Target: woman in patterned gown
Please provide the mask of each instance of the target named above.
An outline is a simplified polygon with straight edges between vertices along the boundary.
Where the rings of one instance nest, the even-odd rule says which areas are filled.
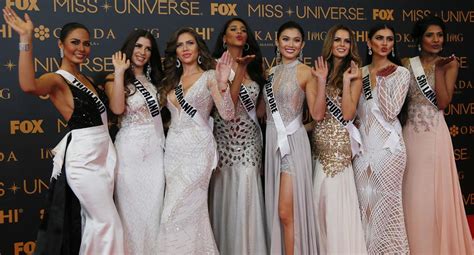
[[[352,29],[342,25],[336,25],[329,30],[323,44],[322,56],[315,63],[313,74],[317,80],[317,88],[312,88],[313,94],[307,88],[307,100],[313,119],[317,121],[313,133],[312,141],[314,150],[314,158],[313,187],[318,238],[319,252],[323,254],[362,254],[367,253],[360,215],[359,205],[352,166],[352,156],[357,154],[360,141],[360,134],[351,121],[355,116],[362,86],[360,71],[358,67],[361,63]]]
[[[212,170],[216,167],[218,158],[212,128],[213,120],[209,117],[214,104],[223,118],[227,120],[234,118],[234,108],[229,87],[227,84],[231,69],[231,57],[226,52],[218,62],[214,72],[215,61],[211,56],[202,38],[192,28],[181,28],[173,34],[167,44],[164,65],[165,78],[161,95],[171,113],[171,123],[167,135],[164,160],[166,187],[159,237],[159,254],[218,254],[209,219],[208,204],[208,189]]]
[[[229,121],[223,120],[216,110],[213,115],[215,120],[214,133],[216,139],[219,156],[218,166],[211,179],[209,203],[211,222],[219,251],[223,254],[267,254],[265,234],[264,205],[261,178],[261,165],[262,141],[260,128],[256,116],[256,106],[260,91],[265,82],[261,52],[252,32],[245,21],[239,18],[233,18],[226,22],[217,38],[216,47],[212,56],[219,59],[227,49],[233,58],[232,69],[236,71],[230,81],[238,85],[242,84],[240,95],[232,100],[235,102],[235,117]]]
[[[444,110],[449,104],[452,98],[459,65],[454,56],[444,58],[439,55],[443,48],[445,41],[445,26],[441,18],[430,16],[416,22],[413,32],[413,37],[417,43],[419,56],[406,61],[406,67],[410,70],[411,76],[410,87],[408,93],[408,117],[407,122],[403,129],[408,158],[403,187],[403,203],[410,249],[412,254],[473,254],[472,239],[466,217],[459,182],[450,135],[444,117]],[[425,91],[434,91],[434,97],[430,97],[429,92],[423,93],[421,87]],[[427,90],[426,85],[432,89]]]
[[[368,254],[404,254],[409,253],[408,242],[405,229],[402,201],[402,183],[406,160],[406,153],[402,135],[401,125],[397,117],[403,107],[409,84],[409,71],[402,66],[396,55],[395,38],[395,31],[389,26],[382,23],[372,28],[369,32],[367,63],[362,69],[362,76],[363,90],[359,103],[357,111],[360,123],[359,129],[362,140],[361,152],[354,158],[353,163],[364,231]]]
[[[69,131],[54,149],[53,172],[49,189],[47,209],[38,232],[35,254],[57,255],[62,254],[124,254],[122,225],[113,200],[114,172],[116,163],[116,153],[108,133],[106,108],[103,102],[105,97],[89,78],[80,72],[80,66],[90,55],[90,32],[84,25],[77,23],[69,23],[63,26],[59,35],[58,45],[61,56],[60,69],[53,73],[47,73],[35,80],[33,56],[33,23],[27,13],[22,20],[12,9],[8,7],[3,9],[3,16],[7,24],[19,34],[19,83],[22,91],[36,95],[49,95],[50,100],[61,115],[67,122]]]
[[[265,157],[265,185],[266,217],[270,242],[269,247],[271,254],[309,254],[313,255],[317,254],[315,215],[312,188],[312,173],[310,143],[302,121],[303,104],[305,97],[305,89],[309,86],[315,86],[315,81],[311,73],[311,68],[301,63],[298,58],[302,59],[302,50],[304,46],[304,32],[300,25],[291,21],[280,26],[276,38],[277,60],[281,59],[281,64],[269,69],[269,77],[264,89],[267,119]]]
[[[123,224],[126,254],[156,254],[158,246],[157,241],[164,194],[163,146],[164,142],[164,135],[159,106],[157,99],[157,87],[162,77],[161,60],[157,45],[153,36],[145,30],[137,29],[130,33],[119,52],[115,53],[112,58],[115,69],[114,74],[110,74],[105,85],[106,92],[108,96],[110,109],[119,116],[119,129],[115,141],[118,159],[115,189],[115,202]]]

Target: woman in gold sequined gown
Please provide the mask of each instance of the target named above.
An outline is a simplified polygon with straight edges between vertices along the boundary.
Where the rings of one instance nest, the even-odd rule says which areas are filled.
[[[443,21],[437,17],[428,17],[419,21],[415,25],[413,36],[418,43],[420,52],[419,57],[429,85],[436,92],[437,106],[431,103],[422,93],[416,81],[410,61],[407,61],[406,66],[410,71],[410,85],[408,93],[408,120],[403,129],[407,152],[407,167],[405,173],[403,187],[403,202],[409,245],[412,254],[474,254],[472,239],[467,221],[455,162],[450,134],[444,118],[444,110],[450,102],[453,95],[459,64],[454,57],[444,58],[438,55],[441,51],[445,41],[445,27]]]
[[[322,57],[315,61],[315,67],[313,73],[317,80],[317,85],[306,95],[311,115],[317,122],[312,134],[313,152],[313,188],[315,207],[318,243],[320,254],[367,254],[360,216],[359,205],[352,166],[352,159],[351,144],[357,148],[359,144],[350,137],[358,130],[349,122],[352,128],[347,128],[330,112],[326,102],[326,97],[336,104],[342,111],[343,120],[350,121],[355,117],[356,109],[362,88],[361,75],[358,66],[361,62],[353,33],[349,28],[341,25],[336,25],[329,30],[323,45]]]

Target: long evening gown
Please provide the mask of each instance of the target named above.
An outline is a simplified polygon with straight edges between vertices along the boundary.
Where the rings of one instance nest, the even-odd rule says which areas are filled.
[[[408,94],[408,120],[403,130],[408,156],[403,188],[403,201],[407,231],[411,254],[474,254],[472,239],[467,221],[455,162],[450,134],[444,118],[444,112],[431,104],[421,92],[415,80],[410,64],[407,64],[411,74],[410,86]],[[429,84],[434,91],[436,85],[433,65],[425,73]]]
[[[222,254],[267,254],[265,234],[264,205],[261,177],[262,155],[262,141],[260,128],[248,114],[239,97],[239,101],[236,105],[235,116],[231,121],[223,120],[217,112],[214,113],[215,124],[214,130],[219,156],[219,164],[211,179],[210,192],[210,212],[211,222],[218,247]],[[256,104],[260,89],[258,84],[253,81],[245,85],[252,101]]]
[[[175,106],[170,99],[174,91],[168,94],[168,107],[171,113],[171,123],[166,141],[164,163],[165,167],[166,189],[158,243],[159,247],[159,254],[219,254],[214,238],[209,218],[208,205],[208,190],[210,178],[213,170],[217,164],[217,159],[216,143],[210,126],[201,126],[179,107]],[[209,115],[214,104],[224,119],[231,119],[234,115],[234,108],[229,89],[222,96],[215,83],[214,71],[210,70],[203,73],[199,79],[189,88],[184,97],[188,103],[198,110],[198,114],[206,121],[212,123]]]
[[[163,146],[163,134],[157,134],[152,117],[142,94],[131,84],[126,85],[133,94],[126,98],[126,108],[119,120],[120,129],[116,137],[115,144],[118,159],[117,166],[117,174],[115,188],[115,202],[122,221],[127,254],[153,255],[157,253],[159,227],[164,195],[164,178],[163,159],[164,155]],[[156,98],[156,88],[142,76],[136,77],[149,92]],[[156,118],[162,118],[159,114]]]
[[[312,140],[314,151],[314,160],[313,185],[319,252],[322,254],[366,254],[367,252],[360,215],[359,204],[355,183],[352,165],[351,139],[347,130],[329,111],[327,107],[324,119],[318,122],[313,130]],[[332,86],[327,88],[327,94],[336,105],[341,109],[341,90]]]
[[[408,91],[410,75],[408,69],[398,66],[395,72],[386,77],[376,77],[376,86],[372,90],[373,99],[367,100],[362,92],[357,111],[360,122],[359,130],[361,134],[362,142],[361,152],[353,159],[353,165],[367,247],[368,254],[405,254],[409,253],[408,241],[405,228],[402,200],[402,182],[406,164],[406,152],[403,140],[401,126],[397,116],[401,109]]]
[[[291,174],[293,185],[294,243],[294,254],[317,255],[316,228],[312,187],[312,178],[311,151],[308,136],[301,119],[305,94],[299,85],[296,78],[297,66],[301,62],[295,61],[288,64],[282,64],[273,68],[270,72],[274,74],[273,85],[274,96],[282,119],[286,128],[293,126],[289,123],[297,123],[297,127],[292,134],[287,134],[290,152],[282,159],[277,137],[277,130],[271,112],[267,96],[265,96],[267,117],[265,157],[265,185],[266,217],[270,243],[270,254],[284,254],[284,246],[283,227],[280,221],[278,209],[280,182],[280,174]]]

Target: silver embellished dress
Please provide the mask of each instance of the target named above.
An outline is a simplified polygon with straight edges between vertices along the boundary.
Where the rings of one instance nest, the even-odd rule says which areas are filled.
[[[280,114],[286,128],[299,118],[298,127],[294,133],[287,135],[291,153],[282,158],[277,139],[277,131],[270,108],[267,96],[265,96],[267,119],[265,153],[265,188],[266,218],[270,242],[269,253],[274,254],[284,254],[284,246],[283,227],[280,222],[278,206],[280,183],[280,175],[284,173],[292,176],[293,186],[294,243],[294,254],[313,255],[317,254],[315,215],[312,187],[312,178],[311,151],[308,136],[302,122],[301,116],[303,112],[303,103],[305,99],[305,95],[296,78],[297,68],[299,60],[288,64],[283,64],[273,67],[269,72],[274,74],[273,85],[273,91]]]
[[[163,158],[164,156],[162,134],[157,134],[154,126],[153,119],[148,108],[144,96],[131,84],[126,85],[133,94],[127,97],[125,110],[118,120],[120,128],[115,141],[118,159],[116,172],[117,174],[115,186],[115,203],[123,225],[124,231],[126,254],[156,254],[159,248],[157,243],[163,202],[165,181],[164,180]],[[142,76],[136,77],[151,94],[156,97],[157,91],[155,87]]]
[[[214,130],[219,156],[218,166],[211,179],[209,204],[211,221],[215,237],[219,250],[222,254],[267,254],[265,234],[264,203],[261,178],[262,142],[260,128],[248,114],[239,97],[239,101],[236,105],[235,116],[232,120],[226,121],[216,112],[214,112],[215,123]],[[255,106],[260,90],[259,85],[253,81],[245,85]]]
[[[313,156],[313,187],[315,206],[319,250],[321,254],[366,254],[367,252],[360,215],[358,198],[357,193],[352,166],[352,160],[351,143],[348,130],[329,112],[326,106],[325,118],[321,121],[317,122],[312,134]],[[341,108],[341,90],[329,85],[326,89],[327,96],[337,105]]]
[[[162,215],[158,245],[159,249],[158,254],[219,254],[214,238],[209,218],[208,203],[208,191],[211,174],[217,163],[216,143],[210,125],[201,125],[187,114],[181,107],[174,105],[172,99],[176,97],[173,90],[168,95],[168,101],[167,106],[171,113],[171,123],[166,140],[164,161],[166,184],[164,207]],[[185,100],[197,110],[196,117],[201,117],[207,123],[211,123],[210,114],[214,104],[224,119],[230,119],[234,117],[234,106],[228,89],[222,95],[218,88],[215,79],[214,70],[210,70],[203,73],[199,79],[184,93]]]

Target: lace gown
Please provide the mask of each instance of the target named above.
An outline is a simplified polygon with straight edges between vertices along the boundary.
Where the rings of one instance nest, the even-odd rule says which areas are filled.
[[[154,255],[158,250],[158,237],[160,220],[164,194],[164,177],[163,160],[164,154],[162,146],[164,142],[162,134],[157,135],[151,114],[141,93],[137,91],[133,84],[127,84],[128,88],[134,93],[127,98],[125,111],[119,120],[120,129],[116,136],[115,145],[118,157],[116,182],[115,187],[115,202],[122,221],[127,254]],[[151,94],[156,97],[156,88],[142,76],[136,77]]]
[[[214,131],[219,155],[219,164],[211,179],[210,192],[210,216],[214,234],[219,250],[223,254],[267,254],[265,234],[264,206],[261,176],[262,141],[259,127],[249,115],[239,99],[239,103],[236,104],[235,117],[229,121],[224,120],[214,111],[215,127]],[[246,86],[252,101],[256,104],[260,89],[256,82],[252,82]]]
[[[318,122],[313,130],[312,143],[314,150],[314,158],[313,187],[319,250],[320,254],[366,254],[367,252],[360,215],[359,205],[352,166],[352,160],[351,143],[348,131],[327,109],[323,120]],[[328,86],[327,91],[328,96],[340,107],[341,103],[340,89]]]
[[[208,190],[211,174],[217,163],[216,143],[211,128],[207,126],[201,126],[180,108],[176,107],[171,100],[174,96],[174,90],[168,96],[168,107],[171,113],[171,123],[166,141],[165,161],[165,173],[166,183],[165,198],[161,222],[159,238],[159,254],[218,254],[209,219],[208,204]],[[214,104],[224,119],[231,119],[234,115],[234,108],[229,89],[222,96],[215,82],[214,70],[204,72],[201,76],[186,92],[184,96],[187,102],[196,108],[200,116],[206,121],[213,121],[209,117]]]
[[[408,94],[408,120],[403,130],[408,156],[403,189],[403,202],[409,243],[412,254],[474,254],[472,238],[466,218],[453,151],[450,134],[444,118],[444,110],[439,110],[428,101],[420,90],[415,80],[410,64],[407,64],[411,74],[410,88]],[[429,84],[434,91],[436,85],[433,65],[425,72]]]
[[[284,254],[283,226],[280,222],[278,208],[280,181],[280,176],[283,172],[292,176],[293,186],[294,241],[294,254],[317,255],[316,231],[312,183],[311,151],[308,136],[301,119],[305,94],[299,85],[296,78],[297,65],[302,63],[295,61],[289,64],[281,64],[271,69],[270,73],[274,73],[273,90],[276,102],[285,127],[289,127],[296,119],[298,127],[294,133],[287,135],[291,153],[282,158],[278,145],[276,128],[269,105],[268,99],[265,95],[267,120],[265,154],[265,187],[266,217],[270,243],[270,254]]]
[[[365,237],[369,254],[404,254],[409,253],[408,242],[405,227],[402,202],[402,183],[406,162],[406,152],[401,129],[397,116],[401,109],[407,93],[409,84],[409,71],[405,68],[399,66],[394,73],[386,77],[376,77],[376,86],[372,90],[373,99],[367,101],[363,93],[359,101],[358,110],[358,116],[360,120],[360,130],[362,141],[362,152],[355,157],[353,163]]]

